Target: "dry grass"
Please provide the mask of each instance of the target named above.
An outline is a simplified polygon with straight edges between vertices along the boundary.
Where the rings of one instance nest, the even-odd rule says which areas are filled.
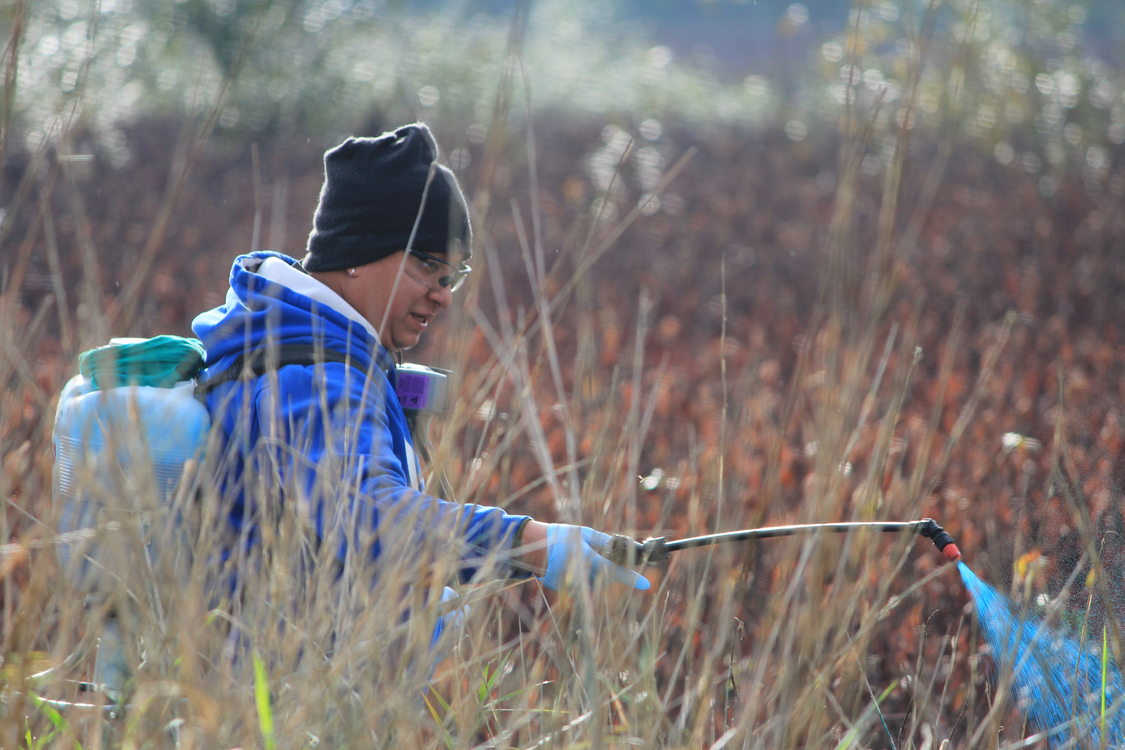
[[[163,747],[936,747],[949,738],[954,746],[1017,747],[1024,734],[1009,704],[989,696],[988,669],[953,571],[916,537],[817,536],[678,553],[669,566],[649,570],[654,589],[643,594],[610,587],[557,596],[532,583],[481,581],[460,588],[472,611],[439,665],[429,644],[440,588],[452,569],[446,540],[413,541],[387,535],[378,575],[356,560],[336,579],[291,501],[293,489],[252,476],[251,492],[276,513],[255,559],[242,562],[237,592],[226,589],[230,563],[220,563],[223,505],[211,482],[225,459],[213,450],[170,506],[141,471],[113,492],[90,486],[121,524],[97,537],[112,564],[99,595],[88,600],[56,558],[59,507],[51,502],[50,414],[73,354],[120,332],[147,333],[145,313],[168,301],[151,292],[156,257],[174,245],[167,232],[208,128],[186,138],[125,291],[111,294],[77,164],[40,154],[32,156],[1,234],[6,249],[0,282],[0,444],[3,515],[0,746]],[[996,430],[994,394],[1020,321],[967,322],[963,304],[936,337],[930,319],[934,302],[909,287],[910,267],[951,147],[938,147],[918,201],[905,209],[906,138],[885,174],[873,223],[860,170],[863,124],[847,127],[824,248],[809,249],[810,266],[827,258],[815,294],[802,297],[794,351],[741,356],[736,339],[759,310],[730,310],[731,287],[745,282],[718,259],[705,272],[721,279],[713,331],[693,342],[694,371],[675,361],[657,289],[608,303],[599,282],[630,267],[607,263],[645,220],[643,206],[558,229],[539,207],[567,203],[560,186],[536,179],[537,150],[528,132],[525,183],[541,191],[527,206],[513,186],[493,187],[477,227],[485,281],[475,281],[433,348],[460,375],[457,405],[433,434],[432,471],[447,474],[451,495],[630,534],[679,536],[770,522],[938,518],[957,536],[963,525],[982,546],[1043,509],[989,498],[970,508],[946,486],[971,487],[953,468]],[[1072,461],[1066,405],[1060,396],[1055,435],[1040,458],[1056,482],[1036,495],[1060,498],[1106,602],[1101,505],[1056,469]],[[111,611],[117,613],[134,671],[128,708],[107,714],[104,694],[76,692],[92,671],[93,645]],[[43,257],[50,294],[30,295],[28,277]],[[347,456],[319,468],[326,482],[348,475]],[[662,282],[688,296],[693,279],[667,274]],[[96,704],[55,710],[34,696]],[[486,176],[509,158],[501,148],[490,148]],[[982,355],[974,367],[962,361],[967,347]],[[60,205],[66,213],[66,242],[59,242]],[[1032,475],[996,469],[1001,481]]]
[[[915,538],[811,538],[680,553],[668,568],[651,571],[655,589],[645,595],[606,587],[574,596],[546,594],[534,583],[465,587],[472,606],[463,637],[431,679],[433,598],[452,565],[439,538],[424,551],[387,545],[374,586],[369,568],[357,563],[336,581],[330,564],[308,565],[315,545],[293,503],[277,507],[287,488],[252,477],[262,507],[278,508],[258,558],[243,565],[237,595],[222,595],[221,500],[206,481],[185,489],[170,509],[141,473],[100,501],[121,511],[122,529],[102,535],[113,563],[106,593],[87,602],[55,560],[57,506],[49,506],[48,420],[43,420],[24,446],[6,444],[10,545],[5,549],[5,708],[0,724],[5,746],[35,745],[25,734],[83,746],[187,747],[542,746],[784,747],[878,745],[925,747],[974,725],[977,702],[963,695],[960,713],[951,711],[948,678],[976,667],[965,664],[965,622],[952,612],[933,630],[917,618],[933,608],[934,581],[952,577]],[[675,473],[694,480],[639,491],[629,478],[639,475],[656,403],[645,347],[648,310],[642,309],[614,368],[596,366],[601,340],[594,301],[582,295],[583,279],[542,267],[543,246],[530,239],[524,249],[536,303],[524,317],[492,326],[471,293],[466,314],[447,333],[449,342],[473,340],[460,326],[489,327],[486,353],[454,346],[464,380],[457,408],[437,433],[434,467],[449,467],[454,495],[510,503],[529,493],[543,515],[641,535],[742,527],[766,518],[819,520],[921,517],[919,494],[936,459],[923,453],[911,473],[888,485],[883,479],[914,368],[912,320],[887,328],[876,309],[822,307],[784,392],[777,428],[815,435],[817,447],[802,487],[794,487],[778,452],[768,457],[762,481],[789,505],[749,496],[742,477],[723,465],[734,433],[755,417],[743,408],[762,387],[756,367],[721,371],[713,436],[684,433],[674,443],[684,452]],[[76,693],[73,681],[90,676],[91,644],[112,608],[124,630],[135,681],[124,717],[107,718],[99,708],[36,709],[31,696],[103,702],[105,695]],[[4,332],[5,381],[48,414],[54,384],[35,384],[29,359],[44,326],[45,312],[21,330]],[[861,433],[871,440],[869,465],[861,476],[842,470]],[[577,265],[596,255],[621,228],[598,231]],[[348,475],[345,456],[320,470],[326,480]],[[81,320],[79,342],[110,325],[105,321]],[[554,340],[559,325],[577,333],[563,352]],[[223,457],[211,455],[196,476],[213,477]],[[494,267],[496,250],[485,236],[484,267]],[[909,663],[884,663],[887,653],[913,655]],[[140,513],[152,523],[147,529],[130,523]],[[886,646],[904,633],[914,642]],[[60,666],[37,678],[41,665]]]

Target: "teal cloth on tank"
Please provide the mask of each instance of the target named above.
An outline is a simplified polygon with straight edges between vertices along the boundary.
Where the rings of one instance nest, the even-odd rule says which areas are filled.
[[[160,335],[145,339],[112,339],[110,344],[83,352],[78,359],[80,373],[91,381],[94,389],[105,389],[123,385],[138,385],[160,387],[169,387],[175,383],[195,378],[204,366],[205,350],[201,340],[171,335]]]

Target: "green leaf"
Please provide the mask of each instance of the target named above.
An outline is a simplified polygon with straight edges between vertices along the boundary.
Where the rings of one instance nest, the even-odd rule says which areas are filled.
[[[255,702],[258,714],[260,730],[267,750],[275,750],[276,744],[272,714],[268,676],[265,664],[256,651],[253,656]]]
[[[428,689],[423,692],[422,697],[428,711],[442,735],[442,738],[447,748],[451,750],[455,747],[452,735],[443,725],[443,721],[437,710],[431,701],[429,696],[433,695],[443,707],[444,711],[448,716],[449,710],[449,705],[434,689]]]
[[[1104,742],[1105,741],[1107,700],[1107,678],[1109,657],[1107,631],[1107,627],[1103,626],[1103,635],[1102,644],[1100,706],[1100,734]]]
[[[836,747],[836,750],[845,750],[853,745],[857,740],[859,736],[859,728],[866,724],[868,717],[875,713],[882,717],[879,705],[892,693],[896,686],[896,682],[891,682],[865,711],[859,722],[848,731]]]
[[[27,736],[27,747],[32,748],[48,747],[55,737],[67,731],[69,727],[69,723],[63,715],[54,705],[33,693],[29,693],[30,700],[52,725],[55,729],[35,742],[33,739],[28,728]],[[81,744],[75,740],[75,750],[82,750]]]
[[[34,694],[30,694],[29,697],[39,710],[58,731],[65,731],[67,725],[67,721],[56,707]]]

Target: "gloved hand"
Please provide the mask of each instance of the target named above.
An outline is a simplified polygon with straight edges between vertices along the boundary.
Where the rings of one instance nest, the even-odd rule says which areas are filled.
[[[548,524],[546,534],[546,549],[547,561],[544,575],[540,579],[544,585],[553,590],[560,590],[565,585],[568,575],[576,575],[585,570],[592,584],[596,579],[606,579],[629,585],[639,590],[650,589],[650,584],[641,574],[612,562],[602,555],[601,551],[607,549],[611,539],[609,535],[588,527],[565,524]]]

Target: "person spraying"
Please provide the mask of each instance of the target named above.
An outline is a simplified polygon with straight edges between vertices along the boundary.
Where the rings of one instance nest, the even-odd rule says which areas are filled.
[[[192,327],[207,351],[201,381],[225,457],[219,480],[226,506],[226,520],[238,541],[229,554],[243,555],[261,541],[264,526],[286,506],[304,517],[319,544],[331,544],[336,564],[369,563],[375,576],[391,553],[399,557],[428,546],[454,547],[458,558],[454,574],[464,582],[486,576],[538,577],[548,588],[559,589],[577,573],[646,590],[649,582],[635,571],[613,563],[598,552],[610,541],[608,535],[588,527],[542,522],[486,504],[449,502],[427,492],[413,439],[396,391],[395,358],[418,343],[446,312],[471,271],[472,235],[467,205],[454,174],[438,162],[438,148],[428,128],[418,122],[372,138],[349,138],[324,155],[325,177],[303,260],[272,252],[251,252],[234,259],[225,304],[196,316]],[[275,490],[275,507],[265,507],[247,491],[249,479],[268,477]],[[283,364],[288,347],[312,349],[312,362]],[[247,366],[274,359],[277,368]]]

